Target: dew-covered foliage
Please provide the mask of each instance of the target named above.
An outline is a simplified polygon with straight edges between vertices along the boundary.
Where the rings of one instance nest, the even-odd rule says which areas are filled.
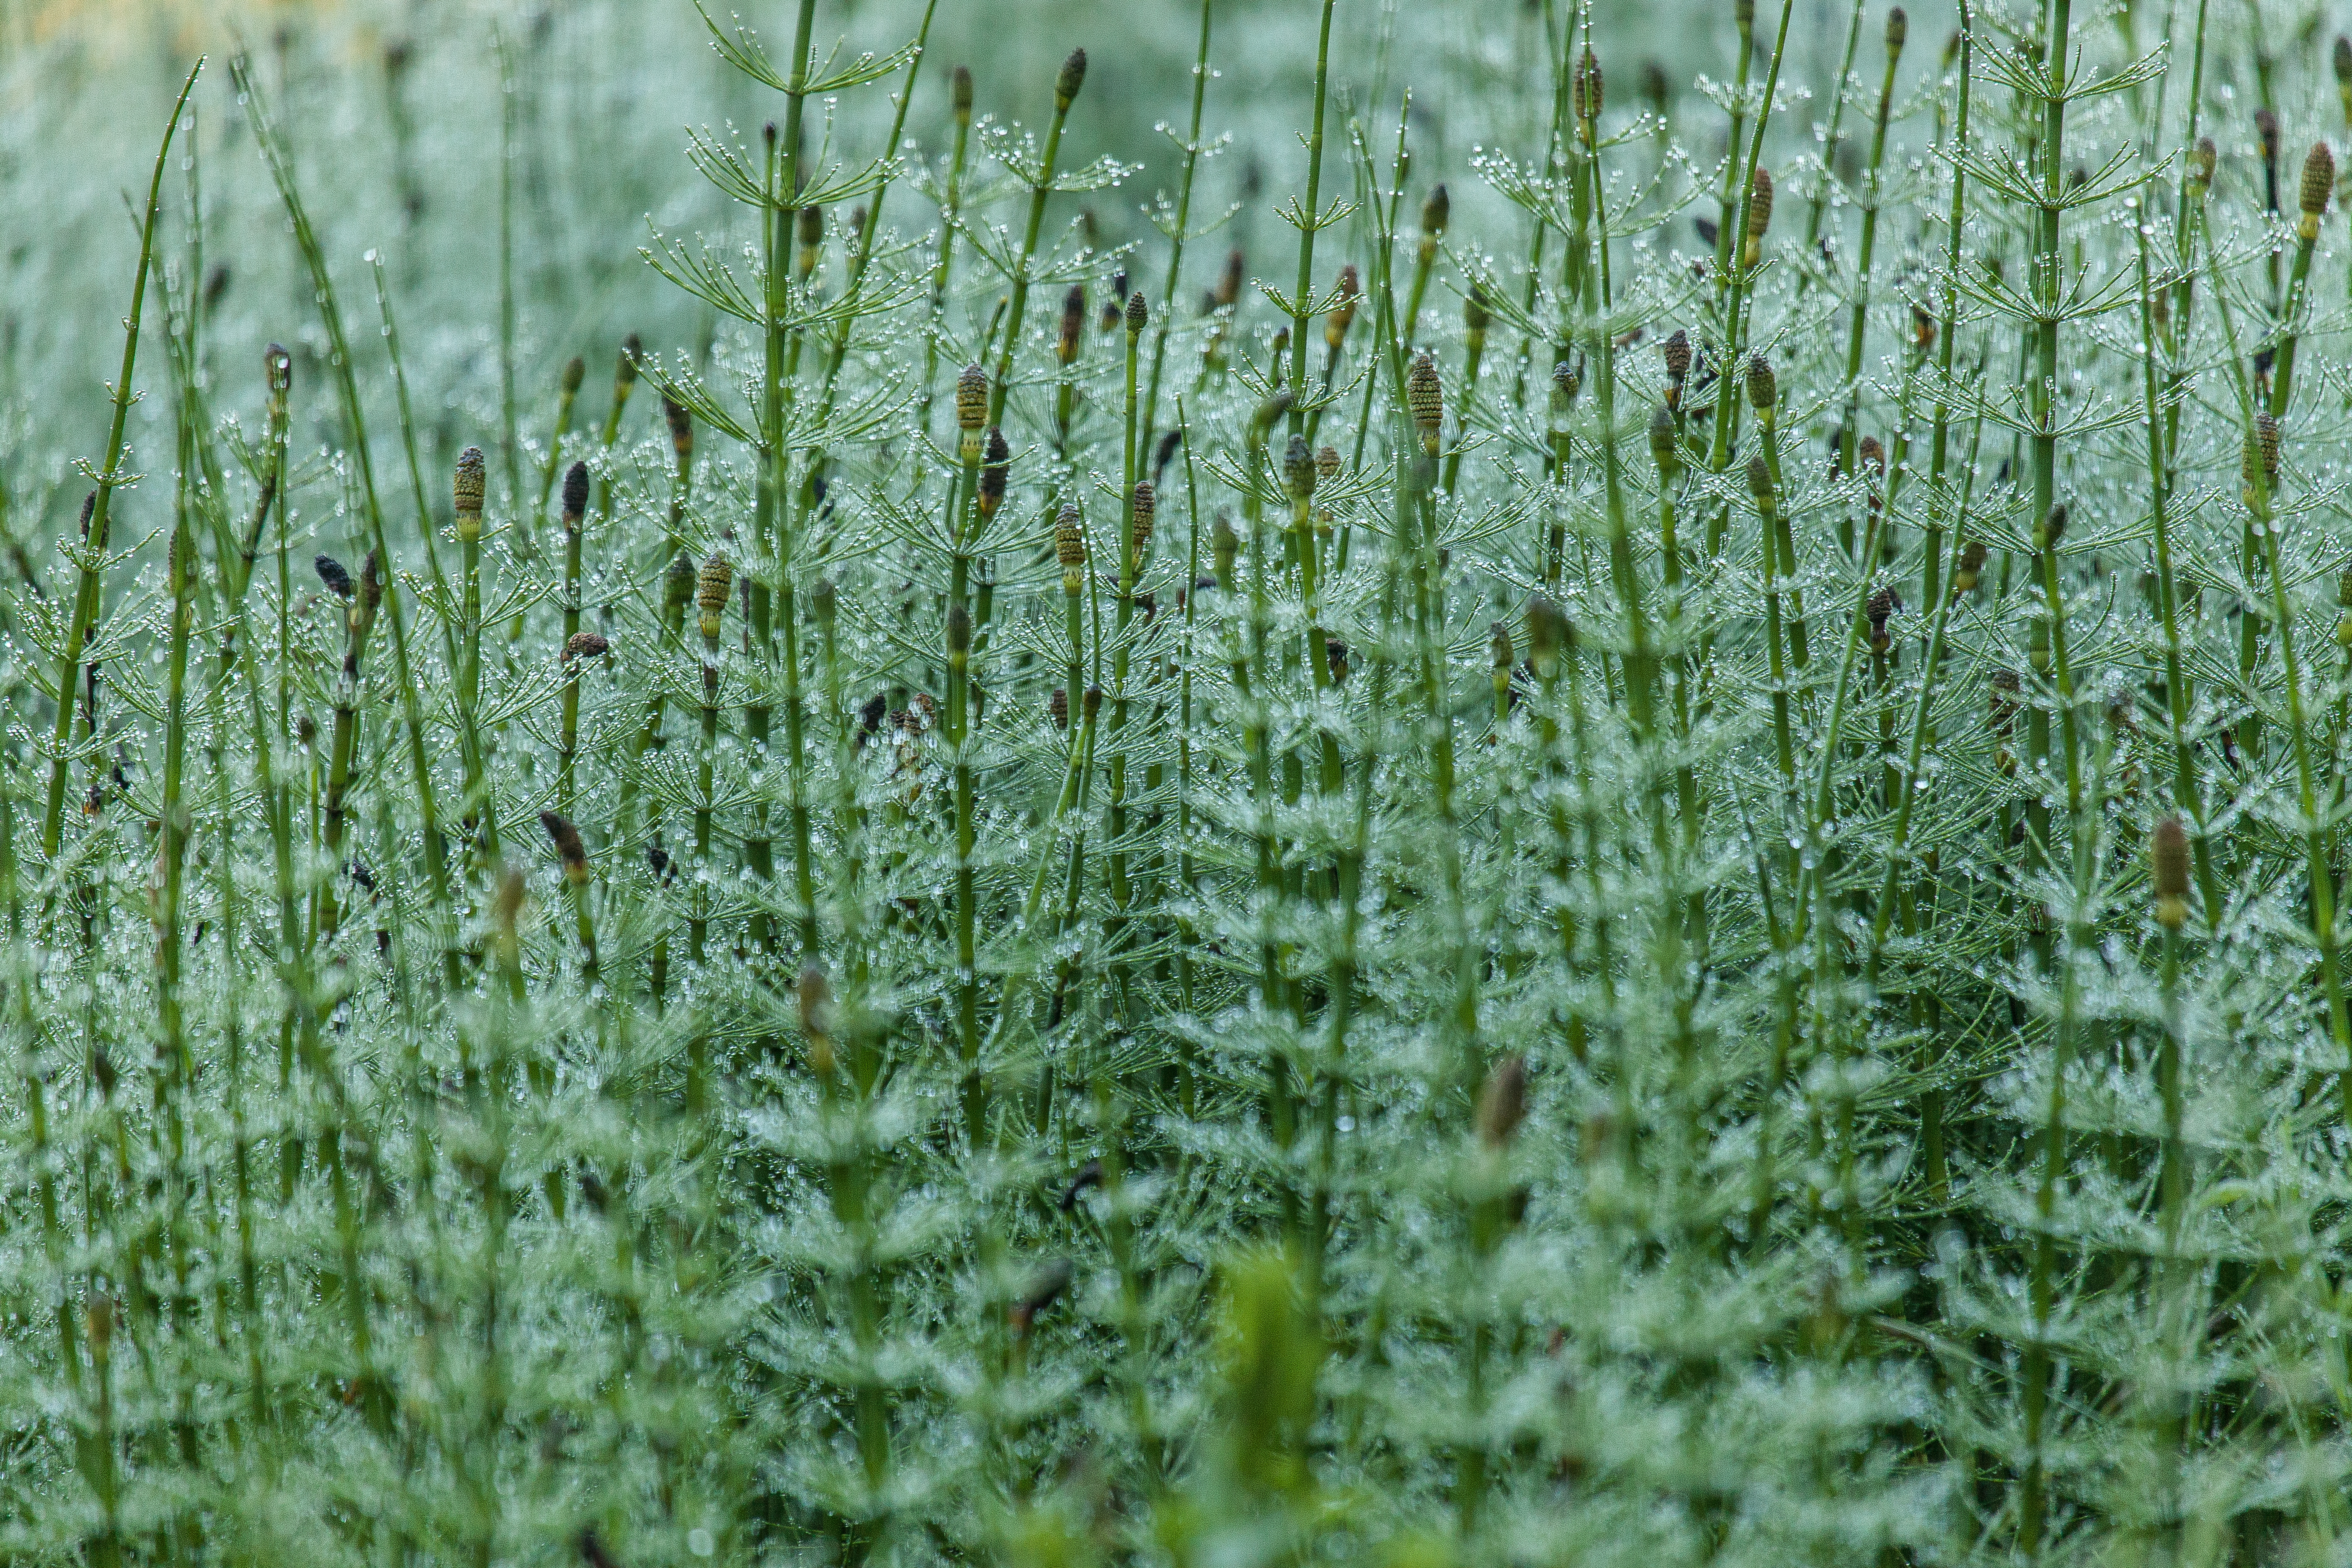
[[[2352,722],[2347,263],[2332,146],[2352,138],[2352,46],[2305,0],[1897,8],[1691,0],[1634,25],[1577,6],[1172,0],[1130,20],[1008,14],[660,0],[550,11],[383,2],[405,34],[280,20],[198,62],[175,22],[117,47],[106,116],[146,139],[136,174],[43,196],[43,162],[95,177],[89,46],[0,16],[8,82],[0,559],[0,1556],[29,1563],[1623,1564],[2340,1563],[2350,1554],[2352,1031],[2343,954]]]

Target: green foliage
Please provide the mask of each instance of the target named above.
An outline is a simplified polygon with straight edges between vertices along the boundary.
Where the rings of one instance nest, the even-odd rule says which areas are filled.
[[[0,1554],[31,1563],[998,1562],[1060,1565],[2334,1563],[2352,1473],[2343,1256],[2352,1044],[2341,957],[2352,623],[2337,442],[2350,411],[2333,156],[2315,10],[1961,11],[1938,60],[1911,19],[1853,5],[1818,128],[1795,122],[1794,4],[1689,17],[1720,58],[1687,93],[1619,64],[1588,13],[1548,3],[1505,20],[1528,67],[1507,88],[1412,45],[1430,20],[1312,6],[1286,31],[1295,96],[1243,106],[1215,84],[1225,17],[1188,11],[1190,117],[1129,226],[1132,54],[1055,48],[1006,118],[984,71],[940,79],[934,4],[887,47],[835,47],[815,0],[761,23],[685,7],[759,133],[696,132],[644,255],[665,328],[560,363],[531,323],[551,306],[589,315],[627,243],[574,280],[533,263],[552,138],[526,85],[548,29],[507,17],[480,58],[500,153],[464,226],[490,256],[449,320],[416,231],[371,266],[371,338],[284,57],[197,71],[152,155],[129,308],[72,341],[106,391],[79,523],[37,533],[60,460],[30,415],[7,427],[0,852]],[[221,149],[259,150],[282,295],[256,359],[217,314]],[[1221,209],[1219,116],[1302,130],[1295,186]],[[1508,133],[1465,156],[1408,105],[1407,66],[1476,99]],[[398,49],[383,54],[405,223],[436,193]]]

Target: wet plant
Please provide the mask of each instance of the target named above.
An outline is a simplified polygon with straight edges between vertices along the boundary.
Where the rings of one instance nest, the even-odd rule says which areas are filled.
[[[1682,8],[1696,66],[1643,61],[1597,7],[1526,7],[1474,150],[1434,113],[1476,63],[1413,47],[1419,19],[1331,0],[1281,23],[1185,5],[1161,59],[1142,24],[1060,37],[1026,68],[940,63],[951,6],[889,17],[797,0],[741,18],[687,1],[676,16],[724,73],[644,245],[595,235],[670,313],[546,333],[544,37],[506,15],[470,62],[497,122],[470,295],[414,277],[441,188],[399,100],[399,264],[363,256],[380,330],[353,331],[336,187],[285,57],[173,69],[91,362],[114,374],[64,452],[43,408],[1,426],[6,748],[0,755],[0,1552],[28,1563],[2332,1563],[2351,1516],[2343,1268],[2352,1064],[2342,921],[2352,620],[2339,437],[2352,405],[2336,177],[2352,53],[2308,6],[1885,9],[1853,0],[1816,84],[1794,2]],[[255,152],[288,288],[253,304],[227,285],[221,148]],[[1268,36],[1287,40],[1286,94],[1245,105],[1223,74]],[[1141,165],[1137,84],[1165,75],[1173,114]]]

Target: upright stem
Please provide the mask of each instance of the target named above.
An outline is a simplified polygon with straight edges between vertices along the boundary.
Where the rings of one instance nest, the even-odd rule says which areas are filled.
[[[2149,241],[2147,225],[2137,226],[2137,259],[2141,285],[2142,387],[2148,437],[2149,512],[2157,575],[2158,607],[2163,633],[2166,710],[2173,754],[2173,792],[2176,805],[2185,816],[2190,830],[2194,866],[2209,923],[2220,921],[2221,902],[2206,835],[2203,802],[2192,758],[2189,736],[2190,692],[2184,657],[2168,522],[2169,466],[2166,421],[2161,417],[2155,329],[2151,310]]]
[[[1142,409],[1139,450],[1150,453],[1157,432],[1156,416],[1169,335],[1173,326],[1184,247],[1189,237],[1190,212],[1195,175],[1201,152],[1201,129],[1207,81],[1213,0],[1202,0],[1198,45],[1192,72],[1192,105],[1171,240],[1170,258],[1157,316],[1150,369]]]
[[[1046,203],[1053,190],[1060,144],[1068,112],[1084,73],[1085,58],[1081,51],[1066,61],[1057,80],[1055,105],[1041,155],[1038,176],[1031,190],[1031,199],[1021,248],[1013,277],[1008,314],[1003,327],[1003,335],[990,390],[988,424],[1001,426],[1013,363],[1019,346],[1033,269],[1032,264],[1040,234]]]
[[[1321,224],[1319,196],[1330,36],[1336,0],[1324,0],[1321,12],[1312,101],[1311,128],[1306,142],[1308,159],[1305,205],[1292,216],[1300,231],[1297,269],[1292,301],[1291,360],[1288,384],[1299,394],[1289,411],[1289,427],[1293,433],[1303,432],[1306,412],[1300,405],[1304,398],[1309,319],[1313,295],[1313,266],[1316,235]]]
[[[353,364],[323,253],[299,196],[286,155],[242,61],[232,68],[246,99],[248,115],[294,228],[298,245],[311,276],[356,463],[364,524],[386,577],[384,608],[391,633],[413,784],[417,795],[427,874],[437,921],[445,982],[454,990],[457,982],[457,960],[449,922],[451,905],[446,851],[425,740],[423,701],[408,647],[407,631],[378,493]]]
[[[55,690],[57,708],[51,747],[51,767],[42,835],[43,859],[54,862],[60,848],[67,779],[72,756],[71,729],[89,629],[100,610],[114,491],[122,482],[128,415],[135,397],[133,379],[160,205],[160,189],[171,146],[203,64],[200,59],[189,73],[176,100],[154,161],[141,229],[141,247],[129,312],[124,320],[125,340],[119,373],[112,388],[110,422],[103,462],[96,473],[96,489],[87,513],[79,559],[79,583]]]

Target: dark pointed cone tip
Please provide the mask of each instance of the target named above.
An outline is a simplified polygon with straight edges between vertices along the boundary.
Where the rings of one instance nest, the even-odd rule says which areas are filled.
[[[575,521],[584,515],[588,503],[590,486],[589,469],[584,462],[576,462],[567,470],[562,486],[562,503],[564,515]]]
[[[1055,1258],[1038,1268],[1024,1284],[1012,1310],[1012,1317],[1016,1328],[1025,1332],[1036,1315],[1053,1303],[1069,1286],[1074,1276],[1073,1265],[1066,1258]]]
[[[575,825],[566,816],[551,810],[542,810],[540,814],[540,820],[557,853],[568,868],[584,866],[586,858],[584,844]]]
[[[800,971],[795,989],[800,1025],[804,1034],[813,1038],[829,1036],[833,1028],[833,994],[825,971],[816,963],[809,963]]]
[[[2156,825],[2152,839],[2152,868],[2156,890],[2159,896],[2186,897],[2189,890],[2189,844],[2186,829],[2178,816],[2167,816]]]
[[[989,388],[985,373],[979,363],[971,363],[959,375],[956,387],[956,411],[960,428],[969,431],[978,431],[987,420]]]
[[[1676,457],[1674,418],[1670,409],[1662,404],[1654,410],[1650,423],[1649,438],[1654,457],[1662,469],[1670,466]]]
[[[1444,408],[1443,386],[1433,358],[1424,352],[1413,361],[1408,375],[1407,393],[1409,409],[1417,423],[1425,430],[1435,427],[1442,419]]]
[[[455,467],[454,499],[456,509],[458,512],[478,514],[483,510],[486,489],[486,464],[484,455],[478,447],[468,446],[460,455]]]
[[[1480,1141],[1490,1149],[1500,1150],[1513,1141],[1525,1115],[1527,1068],[1524,1057],[1514,1054],[1495,1064],[1483,1087],[1477,1110],[1477,1131]]]
[[[1530,654],[1539,658],[1547,659],[1556,656],[1561,642],[1562,616],[1559,606],[1546,595],[1537,595],[1529,600],[1526,613],[1527,631]]]
[[[1318,478],[1310,447],[1303,432],[1294,432],[1287,442],[1283,461],[1284,477],[1290,494],[1296,500],[1305,500],[1311,497]]]
[[[1890,646],[1887,626],[1892,616],[1901,606],[1901,600],[1892,587],[1882,587],[1871,595],[1865,605],[1865,613],[1870,633],[1869,641],[1874,653],[1885,653]]]
[[[1685,330],[1678,329],[1666,339],[1663,347],[1664,361],[1669,379],[1678,384],[1685,379],[1692,363],[1692,348]]]
[[[321,553],[314,558],[314,570],[326,587],[340,597],[348,601],[354,595],[354,584],[347,569],[333,557]]]
[[[1003,452],[1001,434],[992,431],[987,459],[980,472],[978,502],[984,516],[992,516],[1002,504],[1007,488],[1009,464]]]
[[[704,616],[715,616],[723,611],[732,583],[732,567],[724,553],[713,552],[703,563],[698,572],[697,581],[697,607]]]
[[[525,900],[526,882],[520,868],[509,866],[501,870],[494,896],[493,910],[494,920],[502,929],[510,932]]]
[[[1584,52],[1572,79],[1572,103],[1578,121],[1598,121],[1603,110],[1603,82],[1602,72],[1593,53],[1588,48]]]
[[[2299,191],[2299,208],[2304,215],[2315,217],[2324,212],[2333,190],[2336,172],[2334,155],[2326,142],[2315,142],[2307,153],[2302,171]]]
[[[1483,282],[1474,282],[1464,300],[1464,320],[1465,331],[1483,333],[1489,327],[1491,321],[1491,305]]]
[[[1245,274],[1246,265],[1244,252],[1237,247],[1229,251],[1224,268],[1212,297],[1217,306],[1231,306],[1237,300]]]
[[[2187,920],[2190,868],[2190,845],[2185,827],[2176,816],[2158,820],[2151,837],[2151,882],[2156,900],[2156,917],[2167,930],[2178,930]]]

